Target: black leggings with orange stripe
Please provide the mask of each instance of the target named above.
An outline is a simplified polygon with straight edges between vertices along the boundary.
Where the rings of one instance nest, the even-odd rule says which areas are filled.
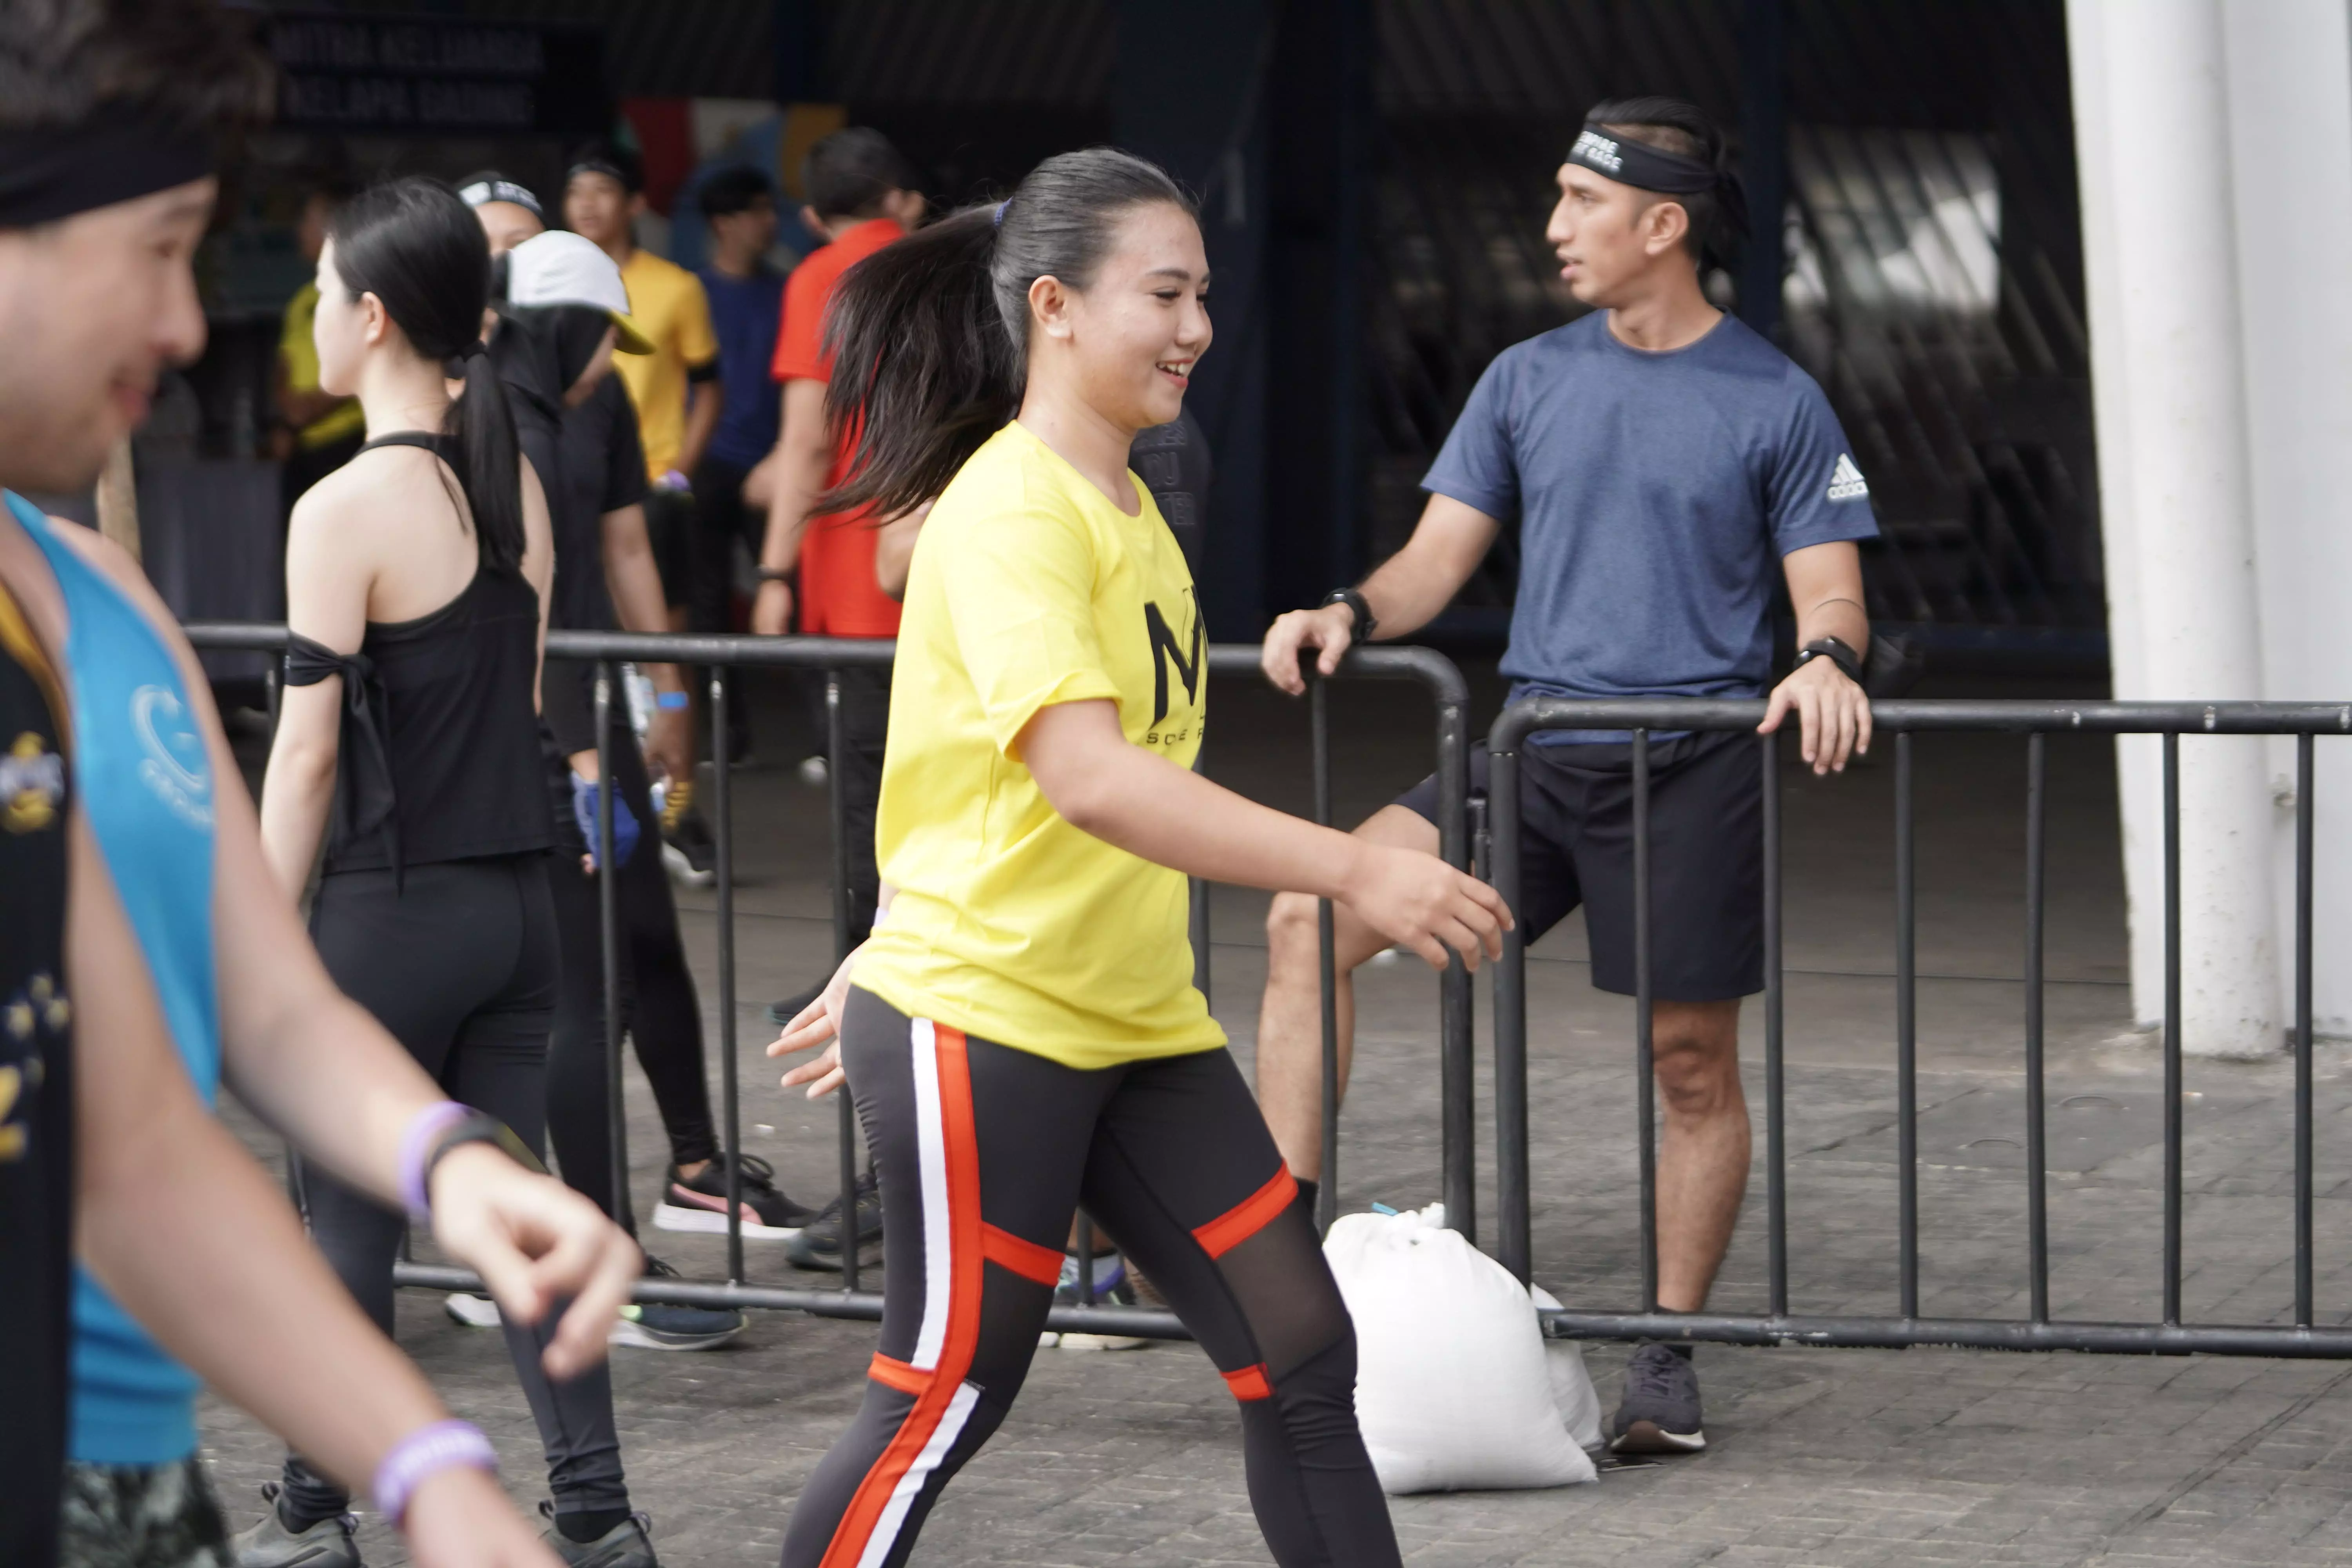
[[[878,1165],[885,1212],[886,1298],[880,1344],[856,1418],[818,1467],[798,1501],[782,1549],[782,1568],[894,1568],[907,1560],[926,1515],[954,1472],[981,1447],[1012,1405],[1037,1345],[1074,1209],[1082,1204],[1166,1296],[1239,1401],[1249,1496],[1276,1562],[1285,1568],[1385,1568],[1400,1555],[1353,1412],[1356,1345],[1347,1311],[1258,1109],[1227,1052],[1216,1050],[1087,1071],[902,1015],[869,992],[851,991],[841,1052],[866,1136]]]

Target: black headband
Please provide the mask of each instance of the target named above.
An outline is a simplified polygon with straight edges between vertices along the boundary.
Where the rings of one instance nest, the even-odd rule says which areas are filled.
[[[1749,231],[1746,195],[1738,176],[1728,170],[1717,171],[1706,163],[1615,134],[1589,121],[1569,153],[1567,161],[1633,187],[1675,195],[1713,194],[1718,198],[1725,221],[1742,237]]]
[[[622,185],[625,191],[634,194],[637,188],[625,171],[612,161],[596,158],[584,158],[571,164],[565,174],[565,184],[581,173],[591,173],[607,176]]]
[[[536,195],[522,185],[496,175],[484,175],[461,187],[457,194],[468,207],[475,208],[491,203],[502,203],[521,207],[541,221],[545,222],[545,216]]]
[[[206,177],[214,171],[214,142],[208,132],[152,115],[120,112],[104,119],[69,126],[0,131],[0,227],[31,226],[137,198]]]

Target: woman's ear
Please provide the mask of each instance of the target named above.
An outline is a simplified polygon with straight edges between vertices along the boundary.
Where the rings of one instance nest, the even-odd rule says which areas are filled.
[[[1071,311],[1075,295],[1055,278],[1046,275],[1034,279],[1029,289],[1028,299],[1033,320],[1047,337],[1066,339],[1072,335]]]
[[[388,311],[378,295],[371,291],[362,294],[358,302],[362,319],[362,341],[367,346],[373,347],[383,342],[389,333],[392,325]]]

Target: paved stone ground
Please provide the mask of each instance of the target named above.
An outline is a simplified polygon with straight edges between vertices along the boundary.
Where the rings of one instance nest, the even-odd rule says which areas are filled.
[[[1607,1474],[1595,1488],[1394,1500],[1391,1511],[1413,1564],[2352,1563],[2352,1366],[2318,1362],[1705,1348],[1709,1454]],[[1927,736],[1920,742],[1923,1311],[2024,1314],[2021,952],[2023,768],[2018,742]],[[1790,1255],[1797,1309],[1891,1311],[1895,1286],[1889,768],[1871,766],[1834,784],[1788,774]],[[1044,1352],[1020,1407],[935,1513],[916,1563],[1265,1563],[1245,1502],[1231,1400],[1195,1351],[1165,1344],[1126,1355]],[[2061,1317],[2151,1318],[2158,1296],[2160,1093],[2153,1047],[2128,1028],[2111,771],[2104,746],[2053,742],[2050,1015],[2053,1306]],[[633,1489],[670,1565],[772,1563],[798,1486],[856,1402],[871,1326],[776,1315],[715,1355],[618,1354],[614,1372]],[[1538,1277],[1573,1305],[1626,1305],[1637,1290],[1629,1005],[1591,991],[1573,921],[1530,963]],[[774,1092],[758,1005],[819,974],[826,963],[822,796],[793,781],[797,712],[772,691],[760,710],[761,766],[740,773],[740,1047],[746,1148],[772,1159],[791,1190],[823,1194],[835,1167],[833,1112]],[[2190,1066],[2187,1302],[2192,1321],[2280,1321],[2291,1298],[2287,1073],[2279,1062]],[[1344,1129],[1343,1201],[1423,1204],[1437,1195],[1433,983],[1401,962],[1367,970],[1360,993],[1367,1027]],[[401,1339],[457,1406],[499,1441],[519,1500],[536,1500],[535,1437],[495,1336],[458,1329],[414,1292],[402,1300]],[[1419,699],[1403,688],[1338,692],[1339,809],[1351,821],[1416,775],[1425,732]],[[1304,805],[1304,731],[1267,695],[1224,684],[1213,771],[1277,805]],[[2326,1321],[2343,1321],[2352,1063],[2331,1047],[2321,1074],[2320,1298]],[[1215,1005],[1246,1058],[1263,965],[1260,898],[1221,892],[1216,907]],[[240,1414],[211,1405],[204,1427],[216,1478],[241,1519],[275,1463],[276,1445]],[[1753,1310],[1764,1302],[1760,1163],[1717,1304]],[[630,1086],[641,1210],[658,1179],[658,1130],[641,1084]],[[716,1034],[710,897],[682,900]],[[722,1272],[718,1242],[648,1233],[651,1244],[692,1275]],[[1624,1351],[1593,1345],[1586,1356],[1608,1400]],[[362,1531],[371,1563],[405,1561],[373,1519]],[[755,1247],[753,1279],[793,1278]]]

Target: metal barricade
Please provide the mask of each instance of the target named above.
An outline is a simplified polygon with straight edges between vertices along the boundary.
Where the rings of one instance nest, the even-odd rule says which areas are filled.
[[[848,1094],[837,1095],[844,1249],[840,1289],[802,1289],[747,1283],[741,1227],[734,919],[732,803],[728,717],[732,670],[747,668],[816,670],[825,673],[828,755],[839,756],[844,738],[839,671],[891,665],[895,645],[871,639],[551,631],[547,657],[593,663],[600,772],[612,777],[610,719],[620,663],[674,663],[708,669],[713,777],[710,807],[717,852],[715,885],[722,1133],[729,1182],[726,1281],[646,1279],[635,1290],[640,1302],[793,1310],[840,1318],[879,1319],[883,1297],[862,1288],[856,1234],[856,1126]],[[1339,678],[1414,682],[1428,689],[1435,709],[1435,754],[1444,858],[1468,868],[1472,846],[1467,825],[1467,687],[1457,667],[1425,647],[1383,647],[1352,650],[1340,666]],[[1472,995],[1469,974],[1456,957],[1442,976],[1440,1007],[1443,1194],[1455,1227],[1475,1236],[1475,1124]],[[618,986],[619,913],[614,879],[599,878],[614,1192],[627,1204],[627,1161],[622,1098],[623,1037]],[[1336,1199],[1338,1159],[1338,1030],[1331,910],[1326,900],[1321,914],[1322,1124],[1323,1180],[1318,1224],[1328,1226]],[[1161,1338],[1187,1337],[1171,1312],[1089,1303],[1049,1312],[1051,1329]],[[836,961],[849,951],[852,924],[842,769],[828,768],[834,932]],[[1310,672],[1308,710],[1316,821],[1331,823],[1328,686]],[[283,650],[287,633],[281,625],[192,622],[183,628],[197,648]],[[479,1289],[479,1281],[467,1270],[402,1262],[394,1268],[397,1285],[436,1289]],[[1211,645],[1206,676],[1256,677],[1260,668],[1256,645]],[[1195,880],[1191,921],[1197,980],[1206,994],[1211,981],[1207,889]],[[598,864],[613,864],[612,791],[599,792]],[[1091,1269],[1081,1270],[1091,1296]]]
[[[1764,1055],[1769,1310],[1762,1314],[1662,1312],[1658,1310],[1650,924],[1649,748],[1652,732],[1753,731],[1766,713],[1765,702],[1686,700],[1577,701],[1535,699],[1507,708],[1490,731],[1492,863],[1496,889],[1517,909],[1521,878],[1520,749],[1536,731],[1571,729],[1631,732],[1633,801],[1636,1055],[1643,1292],[1641,1311],[1547,1310],[1546,1330],[1556,1337],[1892,1347],[1933,1344],[2000,1349],[2321,1357],[2352,1357],[2352,1328],[2315,1324],[2313,1283],[2313,797],[2315,736],[2352,733],[2352,703],[1892,701],[1873,704],[1874,729],[1895,737],[1900,1316],[1809,1315],[1789,1313],[1778,734],[1763,735]],[[2050,1317],[2042,1045],[2048,734],[2161,735],[2164,828],[2164,1133],[2162,1321],[2155,1323],[2059,1321]],[[2297,744],[2294,1016],[2294,1325],[2189,1324],[2182,1322],[2182,1101],[2179,738],[2184,735],[2294,735]],[[1913,733],[1934,731],[2022,733],[2028,749],[2024,1060],[2030,1316],[2024,1320],[1919,1317]],[[1494,978],[1500,1259],[1523,1282],[1532,1272],[1525,934],[1510,932]]]

